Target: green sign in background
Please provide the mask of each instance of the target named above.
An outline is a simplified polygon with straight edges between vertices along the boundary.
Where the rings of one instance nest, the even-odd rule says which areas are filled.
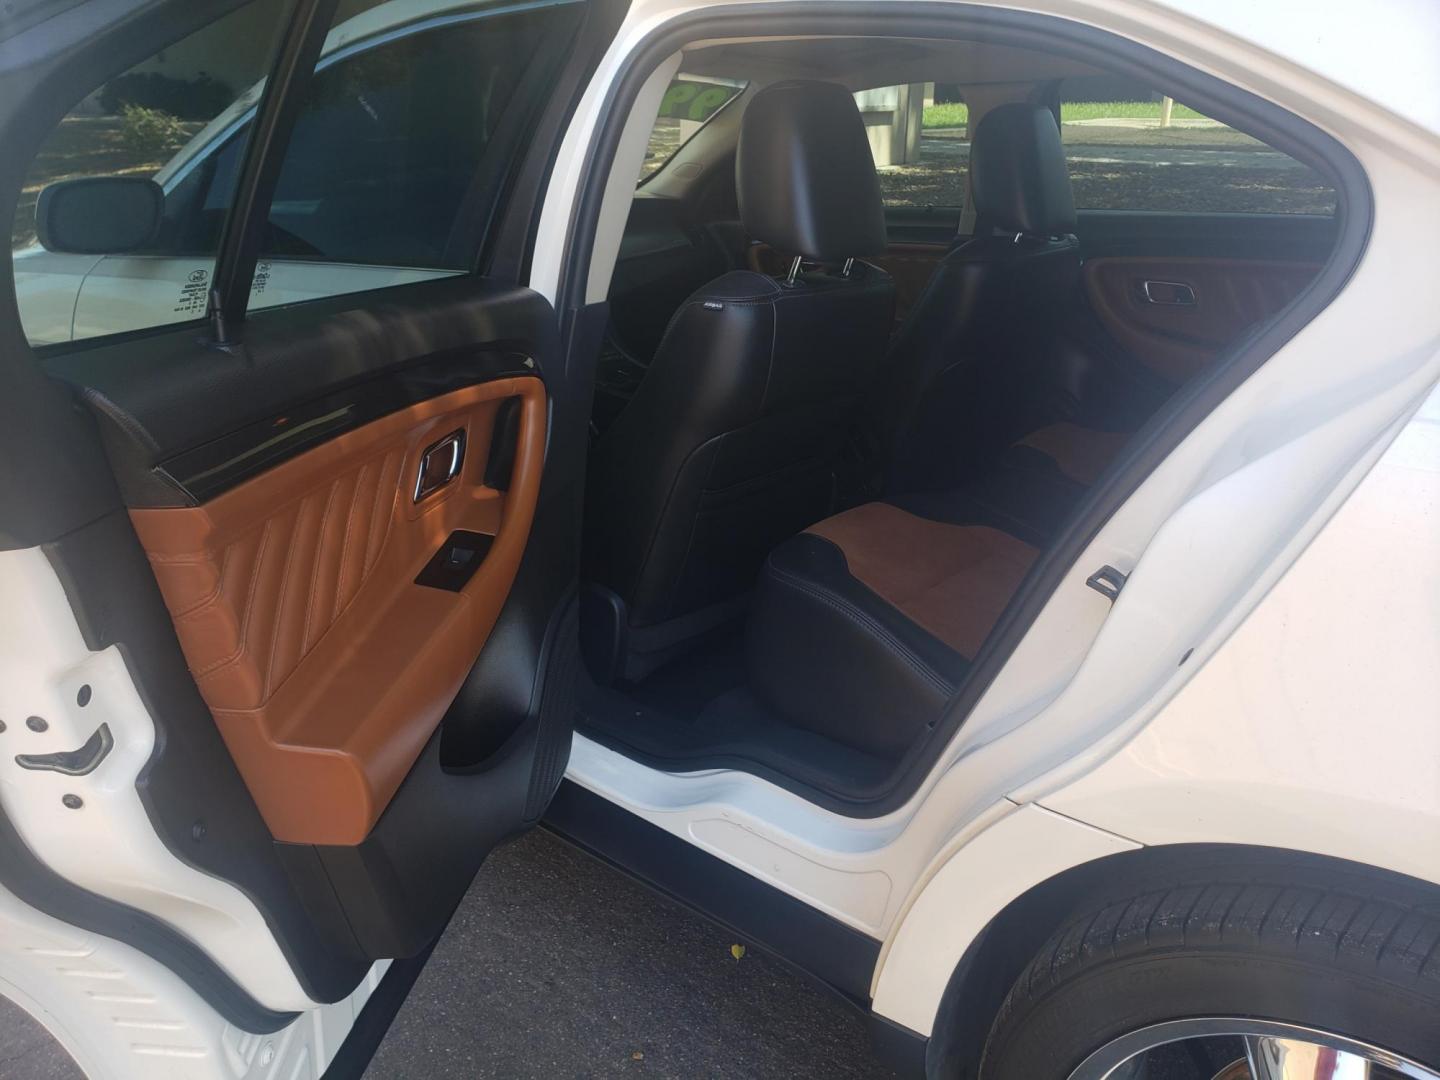
[[[740,91],[740,87],[690,80],[674,80],[662,100],[659,111],[659,117],[696,121],[705,121]]]

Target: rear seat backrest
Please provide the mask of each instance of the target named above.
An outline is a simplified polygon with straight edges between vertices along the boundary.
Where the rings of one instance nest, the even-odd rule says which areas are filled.
[[[1047,362],[1057,345],[1071,304],[1080,292],[1080,251],[1073,232],[1075,217],[1059,130],[1048,108],[1013,102],[988,111],[978,126],[971,148],[971,176],[978,221],[977,234],[946,255],[893,343],[884,369],[890,389],[868,440],[882,459],[883,487],[887,492],[955,487],[982,461],[1047,421]]]
[[[786,255],[834,267],[777,279],[752,271],[732,271],[699,290],[677,312],[637,393],[593,449],[586,514],[585,573],[590,601],[582,610],[582,634],[595,677],[640,679],[702,633],[737,615],[771,547],[834,510],[835,462],[879,367],[893,317],[894,287],[886,274],[855,259],[886,247],[883,206],[862,119],[851,95],[838,84],[788,81],[762,89],[747,105],[736,159],[741,217],[748,233]]]

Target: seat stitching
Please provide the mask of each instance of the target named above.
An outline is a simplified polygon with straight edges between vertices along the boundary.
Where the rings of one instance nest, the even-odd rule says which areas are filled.
[[[310,646],[310,627],[319,582],[324,562],[324,543],[329,516],[339,481],[335,480],[330,485],[318,528],[309,586],[302,628],[302,656],[308,653]]]

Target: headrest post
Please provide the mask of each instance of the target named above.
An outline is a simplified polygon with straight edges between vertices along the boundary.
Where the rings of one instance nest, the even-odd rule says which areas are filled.
[[[842,271],[842,277],[848,278],[850,276],[854,261],[854,257],[848,257],[845,261]]]
[[[802,257],[797,255],[793,259],[785,281],[786,287],[793,287],[796,283],[802,264]]]

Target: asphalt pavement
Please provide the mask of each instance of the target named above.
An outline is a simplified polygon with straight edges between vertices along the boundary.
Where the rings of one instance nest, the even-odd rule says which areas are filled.
[[[850,1080],[891,1076],[870,1055],[864,1021],[858,1012],[779,963],[751,949],[737,960],[730,950],[737,938],[548,834],[537,832],[494,854],[480,873],[375,1057],[366,1080],[470,1080],[474,1078],[820,1078]]]
[[[0,996],[0,1077],[4,1080],[83,1080],[78,1068],[67,1054],[42,1026],[5,997]]]
[[[544,832],[537,831],[491,855],[413,988],[366,1074],[366,1080],[479,1080],[483,1078],[817,1078],[853,1080],[891,1076],[871,1057],[861,1014],[780,963],[750,948],[736,959],[734,936]],[[0,997],[0,1080],[79,1080],[78,1070],[38,1024]]]

